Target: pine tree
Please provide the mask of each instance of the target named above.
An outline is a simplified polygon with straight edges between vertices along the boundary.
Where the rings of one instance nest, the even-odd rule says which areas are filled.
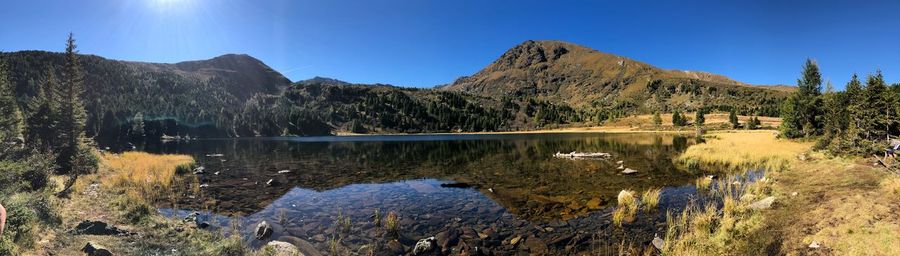
[[[659,112],[655,112],[653,116],[652,121],[655,127],[658,128],[662,125],[662,120]]]
[[[58,89],[58,82],[52,69],[46,71],[46,77],[37,88],[37,92],[31,100],[29,104],[31,110],[26,121],[25,138],[27,143],[32,147],[42,152],[46,152],[54,150],[57,135],[56,128],[56,122],[58,109],[57,102],[57,98],[53,96]]]
[[[672,122],[673,126],[679,127],[683,125],[685,121],[684,121],[680,111],[676,110],[673,113],[672,118]]]
[[[705,122],[705,118],[703,109],[698,109],[695,113],[694,125],[699,128],[703,126]]]
[[[736,111],[736,107],[732,107],[730,112],[729,113],[729,121],[732,125],[732,128],[736,129],[740,127],[740,125]]]
[[[893,124],[892,118],[893,107],[889,101],[888,95],[888,88],[880,71],[873,75],[868,76],[867,80],[865,93],[866,101],[866,107],[864,112],[863,127],[867,134],[866,139],[873,140],[887,139],[891,125]]]
[[[57,159],[57,163],[60,172],[67,173],[72,170],[76,155],[79,153],[79,148],[84,136],[83,132],[86,116],[84,106],[80,98],[83,90],[82,85],[83,80],[82,73],[77,54],[75,40],[70,32],[66,45],[65,62],[63,68],[62,83],[58,91],[59,105],[58,131],[59,133],[58,150],[59,155]]]
[[[803,68],[802,76],[798,81],[798,90],[795,92],[783,103],[781,112],[782,122],[781,130],[783,136],[790,138],[815,136],[821,133],[821,83],[822,81],[818,66],[813,60],[808,58]]]
[[[4,60],[0,60],[0,143],[5,143],[9,140],[20,138],[22,134],[22,116],[15,95],[15,90],[9,78],[6,64]]]

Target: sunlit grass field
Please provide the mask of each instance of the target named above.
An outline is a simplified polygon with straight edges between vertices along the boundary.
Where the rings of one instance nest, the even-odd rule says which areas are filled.
[[[102,176],[101,182],[104,186],[114,188],[121,188],[131,197],[136,197],[149,200],[162,198],[168,194],[179,179],[178,172],[188,173],[195,162],[191,156],[166,154],[162,155],[139,152],[126,152],[121,154],[101,153],[101,163],[109,173]]]
[[[785,168],[801,154],[809,150],[813,143],[807,143],[778,139],[775,131],[739,131],[735,132],[719,132],[708,135],[705,143],[689,147],[677,160],[689,166],[709,166],[729,169],[733,168],[762,167],[772,170],[780,170]]]

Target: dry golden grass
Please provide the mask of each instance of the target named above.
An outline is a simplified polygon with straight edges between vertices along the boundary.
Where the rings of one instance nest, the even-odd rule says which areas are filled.
[[[879,168],[873,168],[870,162],[859,159],[826,158],[822,155],[813,157],[822,159],[798,165],[787,172],[778,173],[777,191],[790,196],[782,196],[782,206],[766,215],[770,228],[777,228],[782,235],[780,242],[781,254],[789,254],[810,251],[809,244],[816,241],[821,247],[820,252],[836,255],[900,255],[900,194],[896,193],[898,185],[897,176],[888,174]]]
[[[122,189],[130,198],[137,199],[154,200],[165,198],[179,179],[177,173],[179,168],[190,170],[195,161],[191,156],[181,155],[160,155],[141,152],[127,152],[120,154],[105,153],[101,154],[101,164],[106,167],[108,173],[102,175],[101,183],[108,187]]]
[[[779,170],[787,168],[790,164],[796,160],[798,155],[811,149],[812,143],[803,143],[776,138],[776,131],[734,131],[730,132],[721,132],[713,133],[706,137],[706,143],[690,146],[677,160],[686,165],[732,168],[740,169],[748,167],[762,167],[772,170]]]
[[[704,192],[708,191],[713,180],[709,177],[700,177],[695,180],[695,186],[698,192]]]
[[[654,211],[657,209],[660,199],[661,189],[657,188],[655,189],[649,189],[644,192],[641,197],[642,203],[645,207],[646,210]]]
[[[611,121],[603,125],[605,127],[651,127],[653,126],[651,113],[644,115],[637,115],[619,118]],[[705,115],[705,126],[715,126],[729,123],[728,117],[729,113],[713,113]],[[777,127],[782,123],[781,118],[775,117],[758,117],[762,127]],[[672,113],[661,114],[662,126],[672,126]],[[742,124],[746,124],[751,117],[749,116],[738,116],[739,122]],[[683,113],[687,118],[689,122],[692,122],[695,116],[695,113],[691,112],[689,113]]]

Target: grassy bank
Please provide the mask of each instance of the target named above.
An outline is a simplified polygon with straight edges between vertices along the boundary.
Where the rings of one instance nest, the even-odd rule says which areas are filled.
[[[799,255],[900,255],[900,213],[900,178],[873,166],[864,159],[839,158],[809,151],[811,144],[777,139],[774,132],[721,132],[708,135],[707,143],[692,146],[677,160],[684,163],[716,168],[730,168],[765,167],[769,168],[764,178],[752,184],[732,181],[734,176],[710,182],[705,189],[708,197],[719,203],[716,207],[698,204],[668,218],[668,229],[663,255],[769,255],[776,254]],[[775,199],[770,208],[758,205],[767,198]]]
[[[183,221],[177,218],[168,218],[158,213],[155,204],[167,200],[177,201],[178,196],[188,196],[178,192],[180,186],[194,186],[197,182],[189,172],[195,161],[189,156],[179,155],[160,155],[137,152],[128,152],[120,154],[100,153],[100,166],[96,173],[80,177],[69,199],[59,199],[56,213],[61,217],[58,225],[41,230],[37,245],[22,253],[26,255],[79,255],[82,248],[89,242],[105,247],[116,255],[269,255],[272,251],[268,248],[255,251],[248,248],[240,238],[223,236],[224,229],[213,231],[197,228],[195,223]],[[132,234],[123,236],[76,234],[70,231],[83,221],[100,221]],[[53,177],[57,182],[61,182],[63,177]]]

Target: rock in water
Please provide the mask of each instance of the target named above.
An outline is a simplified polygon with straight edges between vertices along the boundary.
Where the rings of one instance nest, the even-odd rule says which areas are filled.
[[[755,202],[749,205],[748,207],[752,209],[761,209],[759,210],[766,209],[771,208],[771,207],[775,200],[775,196],[770,196]]]
[[[419,240],[416,244],[413,251],[413,255],[424,255],[434,250],[435,248],[436,242],[436,238],[434,237],[430,237]]]
[[[82,248],[82,252],[90,256],[112,256],[113,254],[107,249],[95,243],[95,242],[90,241]]]
[[[266,245],[272,247],[275,251],[275,256],[291,256],[301,254],[297,247],[289,243],[281,241],[271,241]]]
[[[256,229],[255,236],[258,240],[262,240],[267,238],[272,235],[273,231],[272,226],[265,221],[261,221],[257,226]]]
[[[626,169],[621,172],[624,174],[633,174],[638,173],[638,171],[630,168],[624,168]]]

